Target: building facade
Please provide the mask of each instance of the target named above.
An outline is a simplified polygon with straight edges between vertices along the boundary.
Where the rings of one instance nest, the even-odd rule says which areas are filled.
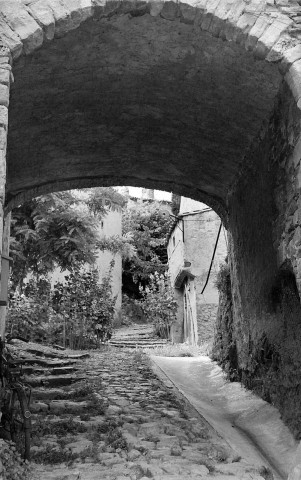
[[[170,278],[178,304],[177,319],[172,330],[172,340],[176,342],[187,341],[191,344],[206,342],[212,339],[215,320],[217,312],[219,296],[215,283],[216,277],[220,264],[225,261],[227,253],[226,235],[218,215],[204,204],[187,198],[182,197],[179,211],[168,239],[168,257]]]

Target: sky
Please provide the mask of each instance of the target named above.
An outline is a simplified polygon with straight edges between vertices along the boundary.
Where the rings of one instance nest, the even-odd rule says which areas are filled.
[[[173,195],[169,192],[162,191],[158,190],[155,190],[154,193],[155,199],[158,200],[171,200],[171,195]],[[142,188],[138,187],[130,187],[129,185],[129,192],[131,196],[135,197],[140,198],[142,193]]]

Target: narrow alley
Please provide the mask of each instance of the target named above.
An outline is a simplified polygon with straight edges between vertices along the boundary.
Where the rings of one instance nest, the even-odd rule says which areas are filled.
[[[275,478],[267,464],[254,463],[238,454],[197,411],[168,379],[158,375],[158,370],[148,355],[144,354],[141,349],[104,346],[101,351],[91,351],[86,355],[76,355],[70,351],[60,351],[34,344],[17,344],[15,348],[24,349],[24,355],[32,357],[32,364],[41,364],[28,370],[28,381],[34,385],[32,440],[32,463],[29,474],[30,480],[127,480],[146,480],[150,478],[157,480],[209,479],[222,480],[271,480]],[[145,329],[142,333],[142,342],[150,343],[150,339],[145,340],[147,333]],[[125,332],[118,339],[130,336]],[[175,360],[192,361],[188,358]]]

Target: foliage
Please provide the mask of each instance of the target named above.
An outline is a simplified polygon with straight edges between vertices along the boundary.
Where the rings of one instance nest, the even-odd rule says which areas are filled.
[[[113,210],[111,211],[120,210],[124,206],[126,202],[124,197],[112,188],[110,187],[99,187],[91,190],[87,201],[87,204],[90,210],[96,215],[102,216],[106,214],[108,210]]]
[[[216,277],[215,284],[216,288],[218,289],[220,293],[223,293],[227,295],[231,292],[231,285],[230,268],[228,262],[223,262],[225,263],[220,264],[220,268],[218,272]]]
[[[14,337],[21,337],[32,341],[43,342],[52,342],[56,343],[57,339],[56,332],[62,322],[62,317],[54,311],[51,304],[50,285],[46,279],[43,278],[38,281],[31,279],[26,286],[25,291],[21,294],[18,290],[12,291],[10,302],[10,307],[8,311],[7,322],[7,332]]]
[[[14,444],[12,442],[8,442],[0,438],[0,458],[1,472],[0,476],[1,480],[30,480],[32,477],[32,472],[30,467],[27,461],[25,463],[22,459],[20,455],[17,451]]]
[[[122,313],[121,311],[122,318],[122,324],[127,325],[129,325],[134,322],[135,323],[145,323],[145,319],[141,306],[137,303],[135,298],[130,297],[126,294],[122,294]]]
[[[166,239],[172,220],[168,213],[166,207],[159,202],[145,202],[139,200],[134,204],[127,207],[123,214],[123,237],[127,238],[129,244],[133,246],[135,250],[135,255],[123,259],[123,275],[124,293],[133,294],[139,297],[138,284],[141,283],[145,285],[148,281],[150,275],[156,272],[160,274],[165,272],[167,268],[167,258]]]
[[[175,344],[167,343],[166,345],[154,348],[144,349],[144,353],[150,355],[168,357],[196,357],[202,355],[208,356],[210,351],[210,345],[208,342],[198,346],[191,345],[187,343]]]
[[[168,338],[170,334],[170,327],[175,320],[178,306],[173,294],[173,290],[170,285],[169,279],[166,273],[162,274],[156,272],[150,275],[149,284],[144,288],[140,286],[141,300],[136,300],[137,304],[141,306],[147,320],[148,321],[153,323],[155,331],[160,337]]]
[[[86,432],[87,428],[79,422],[74,420],[70,415],[70,417],[56,421],[49,422],[39,421],[34,422],[32,429],[32,436],[35,440],[35,437],[42,438],[46,436],[53,435],[60,437],[64,437],[68,435],[73,435]]]
[[[115,263],[111,261],[111,269],[107,276],[102,279],[102,283],[99,285],[99,275],[97,269],[89,271],[73,273],[65,277],[65,284],[59,282],[54,286],[53,303],[55,310],[63,316],[64,321],[62,327],[63,344],[67,345],[71,348],[84,348],[84,339],[88,341],[93,339],[96,332],[98,340],[103,340],[111,337],[112,329],[112,325],[114,314],[114,308],[116,300],[112,295],[111,278],[111,271]]]
[[[12,295],[7,321],[8,332],[15,336],[20,336],[27,339],[42,342],[62,344],[71,348],[85,348],[96,347],[101,339],[107,339],[111,336],[114,311],[115,299],[112,294],[111,281],[111,272],[99,282],[99,275],[97,270],[72,273],[65,277],[66,283],[56,283],[52,292],[48,282],[44,279],[36,280],[32,278],[21,295],[17,290]]]
[[[129,233],[121,237],[117,235],[114,235],[109,237],[105,237],[97,241],[97,248],[101,251],[108,250],[114,254],[118,253],[122,256],[123,260],[132,260],[137,254],[137,250],[133,242],[133,236]]]
[[[32,458],[33,461],[38,461],[39,463],[53,465],[63,463],[72,464],[79,456],[79,454],[73,453],[68,449],[58,448],[57,446],[53,446],[48,444],[43,449],[33,453]]]
[[[22,286],[24,280],[29,272],[37,276],[45,275],[57,266],[62,269],[77,270],[86,263],[92,264],[95,260],[97,233],[97,223],[95,217],[83,206],[83,202],[71,192],[60,192],[38,197],[13,210],[11,232],[10,253],[13,259],[12,278],[13,287]]]

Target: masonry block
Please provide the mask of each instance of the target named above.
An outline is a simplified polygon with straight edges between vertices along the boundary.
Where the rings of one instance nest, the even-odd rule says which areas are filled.
[[[2,68],[1,63],[0,66],[0,84],[5,85],[9,85],[10,83],[10,79],[11,73],[10,69],[6,68]]]
[[[280,37],[289,27],[293,22],[289,17],[283,15],[277,17],[273,22],[264,32],[260,37],[256,46],[255,52],[257,57],[264,59],[268,53],[276,43]]]
[[[265,14],[261,14],[257,19],[255,23],[251,29],[247,37],[247,39],[245,43],[245,48],[250,51],[254,50],[259,38],[263,35],[270,25],[272,20],[269,16]]]
[[[195,20],[197,13],[197,9],[189,5],[185,4],[181,4],[180,7],[181,22],[189,24],[193,24]]]
[[[285,74],[291,65],[296,61],[297,61],[301,59],[301,45],[299,44],[285,51],[284,54],[283,59],[280,66],[279,67],[282,74]]]
[[[63,2],[67,9],[71,14],[71,16],[75,22],[76,19],[79,22],[78,25],[93,15],[93,4],[92,0],[63,0]]]
[[[228,0],[226,1],[221,1],[218,5],[215,11],[215,16],[222,20],[226,20],[228,17],[228,16],[234,4],[237,9],[238,4],[237,0]],[[243,3],[241,2],[240,2],[238,3]]]
[[[196,0],[191,3],[199,10],[202,9],[200,10],[205,10],[208,0]]]
[[[5,131],[7,129],[8,123],[8,108],[6,106],[0,105],[0,127],[4,127]]]
[[[211,22],[208,30],[214,37],[218,37],[220,36],[224,26],[225,22],[223,19],[220,19],[218,18],[214,15]]]
[[[49,5],[45,4],[45,0],[40,0],[30,3],[27,8],[29,12],[40,26],[42,27],[44,34],[45,40],[52,40],[54,36],[55,28],[55,21],[53,13]]]
[[[289,45],[291,41],[291,38],[288,32],[284,32],[279,38],[278,40],[273,46],[265,57],[265,61],[272,63],[278,63],[278,67],[280,72],[281,72],[280,63],[283,59],[287,45]]]
[[[239,19],[243,14],[245,5],[244,4],[241,0],[236,0],[236,2],[232,4],[231,8],[229,10],[225,16],[225,20],[223,23],[222,28],[220,32],[220,38],[224,39],[225,40],[232,41],[234,37],[234,33],[235,31],[236,25]]]
[[[180,9],[178,4],[172,1],[168,1],[163,4],[163,7],[160,14],[162,18],[172,21],[180,17]]]
[[[69,31],[77,28],[81,23],[83,21],[93,14],[93,10],[94,6],[91,0],[45,0],[45,4],[50,8],[53,14],[55,21],[55,36],[60,37],[64,35]]]
[[[234,26],[233,39],[235,41],[239,44],[243,44],[245,41],[245,39],[255,23],[257,18],[257,16],[252,13],[244,12],[239,18],[237,22]]]
[[[6,85],[0,83],[0,105],[7,107],[9,106],[9,87]]]
[[[42,29],[21,3],[16,0],[1,0],[0,5],[1,17],[7,24],[21,39],[24,45],[24,53],[28,54],[41,46],[43,42],[43,33]]]
[[[7,141],[7,134],[6,130],[2,127],[0,127],[0,150],[6,151]]]
[[[62,36],[70,30],[74,29],[78,26],[78,22],[74,22],[71,17],[71,13],[63,3],[59,0],[46,0],[45,4],[50,8],[53,14],[55,21],[55,36],[59,37]]]
[[[1,44],[7,46],[7,47],[11,53],[11,54],[14,59],[18,58],[21,54],[23,50],[23,44],[18,34],[13,31],[7,24],[0,14],[0,40]]]

